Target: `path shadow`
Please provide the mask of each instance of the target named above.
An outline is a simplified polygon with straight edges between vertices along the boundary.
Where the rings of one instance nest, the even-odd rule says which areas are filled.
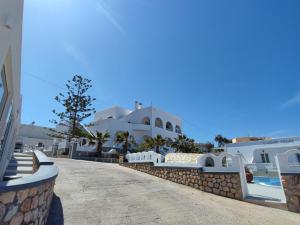
[[[49,213],[49,214],[46,225],[64,225],[64,217],[62,204],[60,199],[54,192],[51,207]]]

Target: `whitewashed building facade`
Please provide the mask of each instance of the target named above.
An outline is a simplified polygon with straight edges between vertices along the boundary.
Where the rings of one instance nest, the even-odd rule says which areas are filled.
[[[141,144],[146,137],[155,137],[160,134],[164,138],[168,138],[173,139],[178,137],[178,135],[182,133],[181,122],[180,118],[169,113],[161,110],[152,106],[143,108],[140,103],[136,102],[134,110],[131,110],[116,106],[96,113],[94,121],[87,128],[93,132],[97,131],[102,132],[108,131],[111,136],[110,140],[106,143],[104,147],[115,147],[115,133],[119,131],[128,131],[134,138],[137,144]]]
[[[3,175],[14,150],[15,143],[17,138],[20,121],[21,105],[20,83],[21,63],[22,26],[23,8],[23,0],[0,0],[0,74],[0,140],[0,180],[2,179]]]
[[[234,155],[240,153],[245,163],[250,164],[270,164],[274,167],[276,167],[276,155],[287,152],[287,151],[300,149],[300,137],[288,137],[284,138],[279,138],[267,140],[248,142],[229,144],[225,145],[225,151],[230,154]],[[289,160],[290,163],[300,163],[300,154],[295,154],[290,157]]]

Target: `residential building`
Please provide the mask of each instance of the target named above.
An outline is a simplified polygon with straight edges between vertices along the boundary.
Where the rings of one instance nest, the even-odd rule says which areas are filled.
[[[236,143],[249,142],[253,141],[266,140],[270,140],[270,138],[262,137],[237,137],[232,139],[232,143]]]
[[[266,140],[238,143],[226,144],[225,148],[226,152],[234,155],[240,153],[246,164],[272,164],[273,167],[276,167],[276,155],[279,153],[283,153],[290,150],[300,149],[300,137],[287,137],[285,138],[277,138]],[[300,163],[300,155],[297,154],[288,159],[290,163]]]
[[[23,0],[0,0],[0,74],[1,72],[0,81],[0,159],[0,180],[2,178],[13,152],[18,133],[20,120],[21,106],[20,81],[21,63],[22,26],[23,8]]]
[[[52,133],[51,128],[39,126],[37,126],[33,124],[21,124],[17,141],[17,143],[23,146],[23,147],[32,148],[41,147],[46,149],[52,147],[53,143],[53,138],[54,140]]]
[[[182,133],[181,122],[180,118],[169,113],[152,106],[144,108],[141,103],[135,102],[135,106],[134,110],[131,110],[116,106],[100,111],[95,114],[95,118],[91,125],[87,127],[90,131],[95,132],[97,131],[102,132],[108,131],[111,136],[110,140],[106,143],[104,147],[111,148],[116,147],[115,140],[115,136],[116,132],[121,131],[128,131],[134,138],[137,144],[141,144],[146,137],[155,137],[160,134],[164,138],[169,139],[167,138],[173,139],[177,137]],[[116,146],[120,148],[122,146]]]

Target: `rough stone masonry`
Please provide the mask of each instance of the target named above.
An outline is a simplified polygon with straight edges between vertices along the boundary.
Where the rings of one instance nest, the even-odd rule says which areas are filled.
[[[282,174],[282,180],[283,186],[285,193],[287,201],[287,206],[289,210],[290,211],[298,213],[300,213],[300,176],[299,174],[295,174],[285,175]]]
[[[42,225],[46,224],[47,219],[53,195],[54,181],[50,181],[46,183],[39,186],[35,187],[14,192],[8,192],[0,194],[0,225]]]
[[[121,163],[120,165],[140,171],[155,176],[177,183],[189,186],[200,190],[218,195],[235,199],[242,200],[243,197],[239,173],[207,173],[195,168],[161,167],[154,167],[153,163]]]

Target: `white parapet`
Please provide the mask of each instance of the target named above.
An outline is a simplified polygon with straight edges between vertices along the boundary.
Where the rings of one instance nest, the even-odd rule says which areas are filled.
[[[212,154],[208,153],[210,154],[206,154],[203,156],[198,158],[198,160],[197,164],[201,167],[203,168],[204,172],[240,172],[239,157],[238,155],[234,156],[230,154],[226,153],[221,153],[220,155],[216,155]]]
[[[234,156],[227,153],[223,153],[218,156],[210,153],[206,154],[200,154],[178,153],[170,153],[166,155],[164,164],[162,163],[163,155],[150,151],[148,152],[144,152],[128,154],[127,153],[126,157],[129,163],[148,162],[153,162],[156,166],[179,167],[186,167],[203,168],[203,172],[240,172],[239,157],[238,155]]]
[[[300,154],[300,150],[298,149],[293,149],[295,150],[291,150],[284,152],[286,153],[277,154],[276,157],[276,161],[278,169],[281,174],[290,173],[300,173],[300,164],[299,160]]]
[[[162,155],[152,151],[147,151],[149,152],[132,153],[126,155],[126,159],[127,159],[129,163],[136,163],[149,162],[153,162],[154,164],[161,163],[163,158],[163,156]]]

